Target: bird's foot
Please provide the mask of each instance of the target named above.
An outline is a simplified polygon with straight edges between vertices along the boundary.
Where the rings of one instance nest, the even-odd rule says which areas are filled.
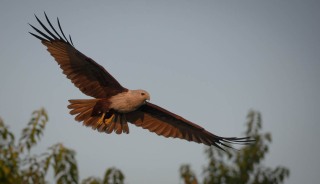
[[[115,115],[116,114],[112,114],[112,116],[108,118],[104,119],[104,123],[107,125],[108,125],[112,122],[114,121]]]
[[[104,122],[105,114],[104,112],[101,117],[97,122],[97,126],[99,126]]]

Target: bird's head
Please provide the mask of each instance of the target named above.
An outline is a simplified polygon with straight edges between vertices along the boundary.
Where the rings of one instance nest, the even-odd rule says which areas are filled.
[[[132,91],[136,94],[135,95],[139,96],[140,99],[145,102],[150,100],[150,95],[147,91],[139,89],[138,90],[134,90]]]

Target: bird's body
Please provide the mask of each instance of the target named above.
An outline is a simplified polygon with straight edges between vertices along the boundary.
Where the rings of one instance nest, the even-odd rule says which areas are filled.
[[[36,16],[37,20],[46,33],[43,32],[31,25],[30,25],[39,35],[30,33],[41,41],[60,66],[64,73],[72,82],[77,87],[86,95],[94,97],[94,99],[87,99],[69,100],[70,104],[68,107],[71,115],[76,115],[75,120],[83,123],[83,125],[91,127],[96,131],[110,133],[115,132],[118,134],[125,133],[129,133],[128,122],[148,130],[162,136],[175,138],[179,138],[216,147],[223,149],[221,146],[230,147],[227,143],[235,143],[246,144],[252,142],[248,137],[239,138],[233,137],[223,137],[217,136],[207,131],[203,128],[169,111],[149,102],[150,98],[150,94],[144,90],[130,90],[124,87],[111,75],[101,66],[91,59],[74,48],[70,35],[68,41],[62,30],[58,18],[58,25],[62,36],[55,30],[45,13],[45,17],[52,30],[51,32]]]
[[[137,110],[141,105],[145,104],[147,100],[150,100],[150,96],[149,93],[144,90],[128,90],[127,92],[123,92],[113,96],[110,99],[111,105],[110,103],[110,108],[115,110],[120,113],[128,113]]]

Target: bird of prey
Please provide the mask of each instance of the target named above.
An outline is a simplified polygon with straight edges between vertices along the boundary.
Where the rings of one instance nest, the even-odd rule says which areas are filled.
[[[179,138],[211,146],[215,146],[223,150],[226,147],[232,147],[228,144],[247,144],[253,141],[246,137],[239,138],[235,137],[221,137],[211,133],[200,126],[187,120],[182,117],[175,114],[150,102],[150,95],[147,91],[139,89],[137,90],[131,90],[124,87],[107,71],[99,64],[76,49],[73,44],[71,37],[67,38],[63,32],[58,17],[57,21],[60,33],[53,26],[45,13],[44,13],[48,26],[46,27],[35,14],[35,18],[44,31],[41,31],[37,28],[29,24],[38,34],[29,32],[30,34],[39,39],[60,66],[63,72],[80,91],[89,96],[95,99],[81,99],[69,100],[70,104],[68,106],[71,115],[76,115],[75,120],[79,122],[83,122],[84,125],[100,132],[110,133],[114,132],[118,134],[124,133],[129,134],[128,122],[165,137]],[[51,30],[47,29],[49,24]]]

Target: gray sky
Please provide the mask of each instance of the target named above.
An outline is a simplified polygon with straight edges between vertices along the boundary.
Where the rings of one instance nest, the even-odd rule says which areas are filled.
[[[200,178],[202,168],[206,163],[203,145],[192,143],[178,139],[167,139],[134,126],[130,126],[130,134],[122,136],[102,134],[82,126],[76,122],[67,109],[68,99],[90,98],[81,93],[62,73],[59,67],[40,42],[27,33],[32,30],[27,23],[38,26],[34,17],[34,13],[44,21],[43,10],[53,21],[58,15],[65,33],[71,34],[76,48],[102,65],[124,86],[132,89],[141,88],[146,89],[151,95],[151,101],[197,123],[213,133],[223,136],[243,136],[247,112],[251,109],[261,111],[263,120],[263,130],[272,133],[273,141],[265,165],[273,167],[280,165],[288,167],[292,173],[287,183],[295,184],[306,183],[317,183],[320,166],[319,154],[320,108],[319,88],[320,68],[320,5],[319,1],[292,1],[101,1],[93,3],[89,1],[22,1],[24,2],[2,1],[0,8],[1,33],[0,38],[0,115],[17,135],[27,123],[32,111],[43,106],[48,111],[50,119],[43,138],[35,151],[43,152],[52,144],[62,142],[68,147],[76,150],[81,179],[92,175],[102,177],[106,167],[116,166],[124,172],[128,183],[179,183],[178,169],[181,164],[190,163]]]

